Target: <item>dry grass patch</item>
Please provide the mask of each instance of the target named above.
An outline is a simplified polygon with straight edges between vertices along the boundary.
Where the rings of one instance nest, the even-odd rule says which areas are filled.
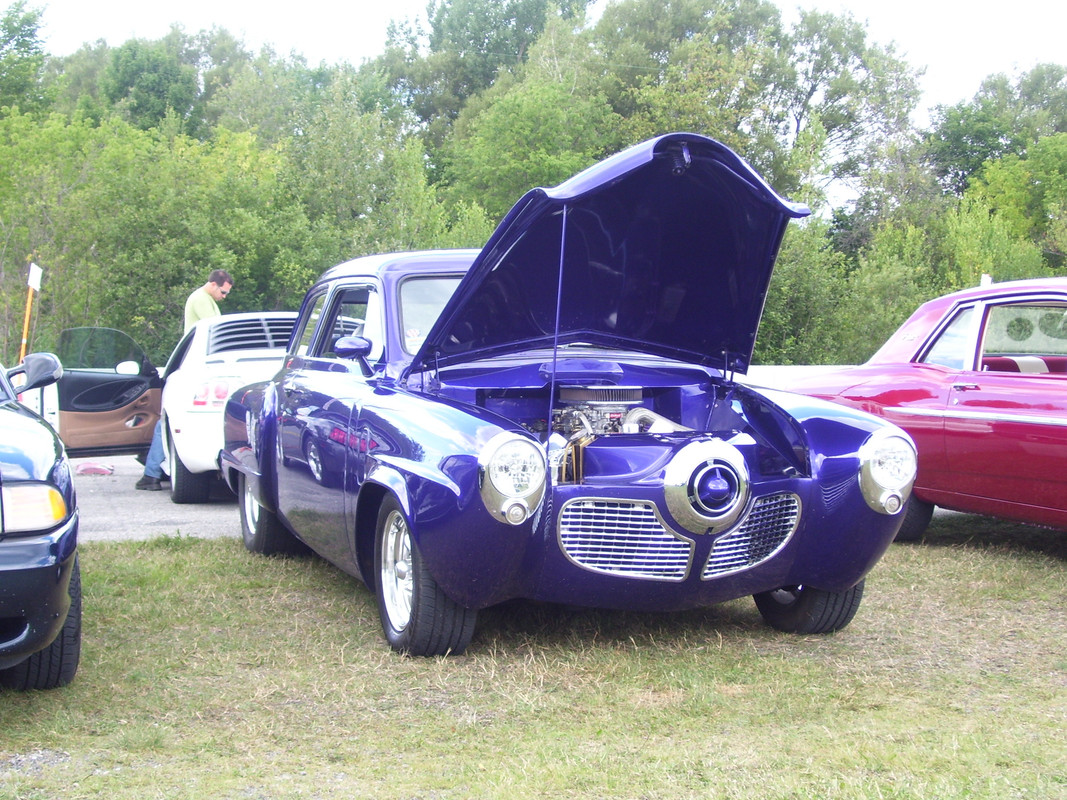
[[[866,600],[851,627],[832,637],[796,637],[767,630],[749,599],[675,616],[613,613],[514,603],[484,612],[468,655],[450,659],[408,659],[391,654],[382,640],[372,594],[319,560],[262,559],[247,554],[237,541],[176,538],[83,546],[86,639],[81,673],[71,687],[51,693],[0,696],[0,798],[522,798],[526,797],[627,798],[1050,798],[1067,796],[1067,657],[1062,587],[1067,547],[1064,534],[967,517],[939,518],[925,544],[893,547],[869,578]]]

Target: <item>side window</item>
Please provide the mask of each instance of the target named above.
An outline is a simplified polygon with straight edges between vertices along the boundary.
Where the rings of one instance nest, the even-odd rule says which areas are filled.
[[[322,327],[324,333],[314,345],[312,355],[327,358],[339,358],[334,348],[337,341],[343,337],[358,336],[368,338],[375,345],[371,354],[372,362],[380,353],[381,337],[373,321],[379,317],[374,312],[378,302],[378,296],[373,287],[367,286],[348,287],[335,294],[335,300]]]
[[[974,368],[973,326],[974,308],[966,308],[959,313],[941,333],[922,359],[922,363],[938,365],[951,369],[966,370]]]
[[[988,311],[982,342],[982,369],[992,371],[1030,373],[1063,372],[1067,369],[1067,307],[1062,304],[1032,302],[993,306]]]
[[[314,332],[318,321],[322,314],[323,307],[327,296],[324,290],[313,301],[306,314],[298,321],[296,331],[293,340],[295,344],[293,354],[301,356],[308,354]]]

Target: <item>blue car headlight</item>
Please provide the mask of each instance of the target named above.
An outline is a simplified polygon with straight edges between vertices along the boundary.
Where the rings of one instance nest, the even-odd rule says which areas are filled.
[[[49,530],[68,518],[70,511],[62,493],[54,486],[46,483],[30,482],[9,483],[3,485],[2,496],[3,531],[7,534],[29,533]]]
[[[486,508],[493,516],[513,525],[523,524],[540,503],[545,491],[546,479],[546,457],[541,447],[533,441],[517,434],[504,432],[496,435],[484,447],[479,458],[479,481],[481,498]]]
[[[901,431],[890,428],[881,428],[873,433],[859,450],[860,466],[859,480],[864,499],[873,510],[883,514],[894,515],[900,512],[909,495],[915,478],[917,467],[916,448],[910,438]]]

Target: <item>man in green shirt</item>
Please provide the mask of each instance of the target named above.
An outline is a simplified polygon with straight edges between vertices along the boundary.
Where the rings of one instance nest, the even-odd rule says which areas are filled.
[[[184,327],[185,333],[200,320],[222,315],[217,303],[226,298],[233,286],[233,279],[226,270],[212,270],[205,284],[192,292],[187,299],[184,311]],[[162,420],[156,423],[150,448],[146,456],[144,473],[134,486],[139,490],[158,491],[162,489],[163,472],[162,465],[164,454],[162,443]]]
[[[205,284],[192,292],[187,299],[184,311],[184,328],[186,332],[199,320],[221,315],[218,303],[225,299],[232,288],[233,280],[229,273],[224,270],[213,270]]]

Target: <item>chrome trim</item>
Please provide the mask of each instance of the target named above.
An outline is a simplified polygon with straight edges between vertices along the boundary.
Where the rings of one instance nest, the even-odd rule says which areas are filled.
[[[990,412],[980,412],[945,409],[918,409],[899,407],[887,407],[888,410],[904,415],[937,418],[970,419],[981,421],[1017,423],[1042,425],[1054,427],[1067,427],[1067,418],[1042,417],[1023,414],[1013,415],[1007,415]]]
[[[689,532],[697,534],[714,533],[727,529],[735,523],[748,502],[750,477],[742,452],[727,442],[716,439],[705,439],[689,443],[680,449],[664,470],[664,498],[668,509],[677,522]],[[724,501],[720,510],[708,509],[694,494],[694,483],[712,467],[724,469],[733,476],[732,497]]]
[[[736,573],[753,567],[768,560],[778,553],[789,541],[798,528],[803,506],[798,495],[791,493],[761,496],[755,499],[741,526],[715,540],[702,574],[702,580],[709,580]]]
[[[568,501],[561,509],[557,529],[557,540],[564,555],[577,566],[598,573],[630,578],[674,582],[684,581],[690,572],[695,542],[673,531],[665,522],[654,502],[602,497],[584,497]]]
[[[546,454],[543,448],[533,440],[515,433],[506,431],[497,434],[490,439],[482,449],[478,459],[479,492],[485,508],[494,518],[514,526],[523,524],[539,506],[544,496],[548,479]],[[488,473],[494,459],[500,449],[511,442],[520,442],[539,454],[542,462],[542,474],[539,483],[532,485],[527,492],[514,495],[505,494],[494,485]],[[507,510],[518,505],[524,506],[524,513],[521,519],[511,517]]]

